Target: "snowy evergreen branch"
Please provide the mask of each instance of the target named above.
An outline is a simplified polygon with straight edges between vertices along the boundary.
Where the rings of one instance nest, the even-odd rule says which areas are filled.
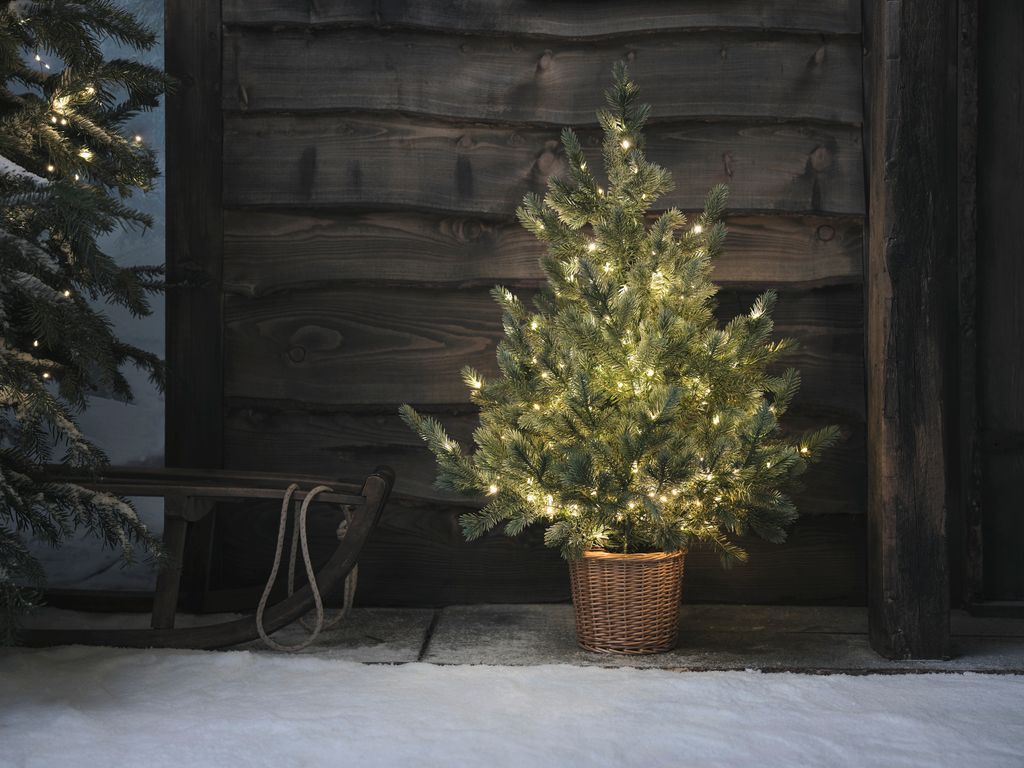
[[[134,61],[103,58],[100,42],[108,37],[141,51],[153,46],[156,37],[129,13],[108,0],[37,0],[0,5],[0,412],[0,641],[13,638],[19,615],[36,604],[44,575],[25,544],[25,535],[58,546],[75,531],[87,531],[129,557],[138,543],[157,553],[159,546],[124,499],[55,480],[46,465],[54,460],[87,473],[105,466],[108,457],[79,430],[75,418],[93,392],[104,390],[127,400],[133,394],[122,369],[131,364],[144,370],[158,386],[164,381],[163,363],[157,356],[119,340],[101,305],[118,304],[139,317],[149,313],[148,295],[163,287],[159,268],[121,266],[100,247],[101,238],[118,228],[145,229],[152,222],[124,201],[135,191],[148,189],[157,175],[156,155],[136,137],[125,133],[126,122],[153,105],[169,83],[163,72]]]

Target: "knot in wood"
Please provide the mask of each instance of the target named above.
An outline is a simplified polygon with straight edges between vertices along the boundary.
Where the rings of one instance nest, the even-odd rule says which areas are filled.
[[[268,421],[268,417],[266,412],[253,408],[246,408],[243,413],[246,422],[252,425],[261,425]]]
[[[476,219],[465,219],[462,223],[459,229],[460,239],[464,241],[474,241],[480,238],[483,228],[480,221]]]
[[[288,353],[289,360],[294,363],[300,363],[304,361],[306,356],[306,351],[304,347],[296,345],[289,348]]]
[[[820,145],[810,153],[809,158],[810,166],[815,173],[821,173],[829,169],[833,163],[833,156],[829,149]]]
[[[551,66],[553,59],[553,54],[551,50],[545,50],[538,60],[537,68],[540,72],[546,70]]]
[[[733,157],[732,153],[728,151],[722,154],[723,171],[728,178],[732,179],[734,173],[733,164]]]
[[[549,150],[545,150],[540,156],[537,161],[537,167],[544,175],[549,175],[557,163],[558,159],[556,154]]]
[[[832,240],[836,233],[834,227],[826,224],[822,224],[817,229],[816,233],[819,240],[824,242],[828,242]]]

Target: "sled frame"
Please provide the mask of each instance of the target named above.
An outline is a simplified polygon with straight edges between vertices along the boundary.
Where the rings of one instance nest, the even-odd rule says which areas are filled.
[[[77,476],[64,472],[53,472],[48,479],[124,496],[164,497],[165,501],[164,547],[167,557],[158,573],[152,608],[150,629],[91,629],[87,628],[23,629],[18,633],[21,644],[35,647],[75,644],[123,647],[216,649],[247,642],[258,638],[255,615],[203,626],[180,628],[174,627],[179,595],[183,555],[189,525],[198,522],[211,513],[216,502],[255,499],[283,499],[288,485],[298,483],[300,487],[291,497],[299,505],[314,486],[327,485],[333,490],[316,495],[316,503],[338,504],[350,514],[348,527],[328,561],[316,572],[316,584],[326,601],[339,595],[372,530],[376,527],[394,482],[394,472],[383,465],[374,470],[360,486],[313,476],[206,470],[170,469],[110,469],[91,476]],[[266,610],[263,620],[269,634],[299,619],[314,607],[314,597],[308,583]]]

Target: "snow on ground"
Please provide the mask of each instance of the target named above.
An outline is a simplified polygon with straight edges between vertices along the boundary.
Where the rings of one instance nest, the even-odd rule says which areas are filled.
[[[696,673],[567,666],[511,667],[410,665],[386,666],[244,652],[138,651],[78,647],[39,651],[12,649],[0,655],[0,766],[275,766],[602,766],[952,766],[1024,766],[1024,677],[979,675],[823,676],[745,672]]]

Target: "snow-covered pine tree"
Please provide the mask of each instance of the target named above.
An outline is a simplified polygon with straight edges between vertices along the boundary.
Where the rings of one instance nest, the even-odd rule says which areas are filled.
[[[726,187],[712,188],[703,213],[689,226],[682,212],[670,208],[649,224],[646,213],[671,186],[670,173],[645,159],[643,129],[650,107],[638,101],[638,90],[622,64],[616,66],[607,110],[599,112],[606,180],[601,180],[589,166],[576,133],[567,128],[562,134],[568,177],[551,179],[547,196],[528,195],[518,213],[521,223],[548,247],[541,264],[548,280],[531,310],[505,287],[492,291],[502,309],[505,336],[496,350],[500,377],[490,382],[468,367],[463,375],[481,415],[474,453],[467,455],[436,420],[403,405],[402,417],[423,438],[439,462],[438,487],[490,499],[484,508],[461,517],[464,534],[471,540],[502,523],[510,536],[538,521],[547,526],[545,541],[571,559],[594,547],[620,552],[671,551],[706,540],[718,549],[726,562],[746,556],[729,535],[749,532],[780,543],[798,513],[785,489],[840,433],[830,426],[791,440],[781,435],[778,422],[798,390],[800,377],[793,368],[773,373],[779,357],[793,346],[787,340],[772,340],[774,292],[762,293],[749,312],[720,327],[713,313],[716,288],[709,276],[727,233],[721,219],[727,196]]]
[[[129,400],[132,392],[121,369],[130,364],[145,370],[158,385],[164,378],[160,358],[120,341],[101,309],[103,303],[121,305],[138,317],[150,313],[147,296],[162,286],[160,269],[120,266],[99,246],[100,237],[118,227],[147,228],[149,219],[123,202],[136,189],[146,190],[158,173],[155,157],[140,137],[127,134],[126,125],[139,111],[153,108],[168,82],[160,71],[131,60],[104,58],[99,44],[108,37],[139,51],[153,47],[156,37],[130,14],[107,0],[17,0],[0,5],[0,643],[11,640],[18,617],[35,603],[44,574],[24,543],[29,535],[58,546],[72,530],[87,530],[130,556],[134,544],[156,545],[127,500],[40,478],[43,463],[54,460],[88,471],[103,466],[107,457],[80,432],[74,420],[90,392],[100,391]]]

